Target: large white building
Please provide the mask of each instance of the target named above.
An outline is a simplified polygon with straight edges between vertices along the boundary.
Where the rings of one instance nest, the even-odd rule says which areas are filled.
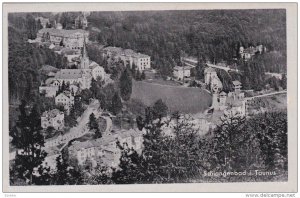
[[[113,59],[117,60],[119,59],[123,61],[125,65],[129,65],[131,68],[134,64],[135,65],[137,70],[142,71],[146,69],[150,69],[151,67],[151,57],[147,55],[141,53],[137,53],[134,51],[130,49],[124,49],[117,47],[112,47],[111,46],[104,48],[102,51],[102,56],[109,59]]]
[[[64,126],[64,112],[62,112],[57,109],[53,109],[53,110],[43,112],[42,116],[41,117],[41,127],[45,129],[49,127],[52,127],[57,130],[61,130]]]

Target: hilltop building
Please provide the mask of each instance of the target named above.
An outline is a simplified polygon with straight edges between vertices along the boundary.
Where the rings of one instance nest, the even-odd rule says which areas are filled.
[[[266,47],[261,44],[259,45],[258,45],[254,47],[255,46],[250,46],[250,47],[245,49],[242,45],[239,49],[239,53],[241,58],[247,61],[248,60],[253,56],[256,54],[261,54],[267,51]]]
[[[57,130],[61,130],[64,126],[64,112],[62,112],[57,109],[53,109],[53,110],[43,112],[42,116],[41,117],[41,127],[45,129],[49,127],[52,127]]]

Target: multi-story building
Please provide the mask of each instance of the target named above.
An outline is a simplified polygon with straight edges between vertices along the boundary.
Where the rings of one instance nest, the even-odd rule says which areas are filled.
[[[135,64],[136,68],[140,71],[142,71],[146,69],[150,69],[151,67],[151,65],[150,56],[144,54],[138,53],[137,53],[132,56],[133,58],[133,64]]]
[[[97,80],[99,76],[104,82],[108,78],[105,71],[103,67],[99,66],[96,62],[92,61],[90,61],[87,52],[85,43],[85,39],[84,38],[84,43],[81,54],[75,54],[81,62],[77,64],[77,69],[61,69],[55,72],[54,71],[52,76],[46,80],[46,86],[41,86],[40,89],[40,93],[46,92],[46,96],[49,97],[53,97],[56,93],[58,91],[58,87],[62,85],[63,83],[71,85],[75,85],[82,90],[85,89],[89,89],[91,85],[92,79],[93,77],[96,81]]]
[[[83,166],[88,162],[92,162],[94,168],[98,164],[104,165],[110,167],[117,167],[119,163],[120,155],[121,157],[121,151],[119,147],[118,149],[118,144],[126,148],[132,148],[136,150],[136,151],[140,153],[142,149],[143,145],[143,138],[142,133],[132,129],[128,130],[119,131],[113,134],[105,134],[101,138],[89,141],[81,142],[74,142],[69,148],[69,155],[77,159],[79,165]]]
[[[135,65],[137,70],[142,71],[146,69],[150,69],[151,67],[151,60],[150,56],[140,53],[136,53],[136,52],[130,49],[124,49],[117,47],[112,47],[111,46],[104,48],[102,51],[102,56],[105,58],[109,59],[113,59],[117,60],[119,59],[123,61],[126,67],[126,65],[128,65],[132,68],[133,64]]]
[[[223,86],[221,81],[218,76],[217,73],[214,68],[208,67],[204,70],[204,72],[205,84],[210,86],[210,90],[215,93],[221,90],[222,90]]]
[[[89,35],[90,34],[86,31],[81,29],[72,30],[60,29],[48,28],[44,28],[38,31],[36,41],[41,42],[49,42],[55,45],[56,46],[60,46],[62,45],[67,48],[79,50],[83,48],[85,38],[86,39],[88,39]]]
[[[41,117],[41,127],[45,129],[45,128],[52,127],[57,130],[61,130],[64,126],[64,112],[62,112],[57,109],[53,109],[53,110],[43,112],[42,116]]]
[[[237,115],[241,116],[245,116],[246,112],[245,111],[245,105],[244,94],[241,90],[242,84],[238,81],[233,81],[234,91],[227,94],[223,91],[220,93],[213,93],[212,109],[213,107],[215,111],[216,110],[219,110],[224,111],[225,116],[230,114],[234,116]]]
[[[71,93],[70,93],[65,92],[58,94],[55,98],[55,103],[56,105],[60,105],[64,107],[64,108],[67,112],[68,115],[69,113],[71,108],[74,104],[74,95],[73,97]]]

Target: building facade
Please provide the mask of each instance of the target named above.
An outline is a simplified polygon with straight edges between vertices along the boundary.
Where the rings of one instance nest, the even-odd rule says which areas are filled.
[[[59,130],[63,129],[64,125],[64,112],[62,112],[57,109],[53,109],[53,110],[43,112],[42,116],[41,117],[41,127],[45,129],[49,127],[53,127],[54,129]]]

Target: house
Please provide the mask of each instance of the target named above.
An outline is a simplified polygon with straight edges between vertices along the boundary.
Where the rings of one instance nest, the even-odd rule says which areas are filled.
[[[224,114],[227,115],[231,114],[232,115],[236,115],[245,116],[246,112],[244,111],[246,110],[244,96],[244,92],[241,92],[241,90],[242,84],[238,81],[233,81],[234,91],[227,94],[223,91],[219,93],[215,92],[214,94],[213,92],[212,107],[215,111],[216,110],[224,111]]]
[[[191,68],[193,67],[187,66],[175,66],[173,70],[173,74],[174,76],[177,80],[181,80],[185,78],[190,78],[191,74]]]
[[[207,67],[204,71],[205,84],[209,86],[210,86],[211,91],[215,93],[223,89],[223,85],[217,74],[217,73],[214,68],[210,67]]]
[[[61,130],[64,126],[64,112],[62,112],[57,109],[53,109],[53,110],[43,112],[42,116],[41,117],[41,127],[45,129],[49,127],[52,127],[57,130]]]
[[[232,81],[234,88],[234,89],[236,92],[241,90],[242,84],[242,83],[236,80],[234,81]]]
[[[73,94],[67,93],[63,93],[65,92],[58,94],[55,98],[55,103],[56,105],[60,105],[64,107],[64,108],[67,112],[68,115],[69,113],[71,108],[74,104],[74,96],[71,95]]]
[[[143,138],[142,133],[132,129],[130,130],[124,130],[109,134],[106,134],[102,137],[98,139],[81,142],[74,142],[69,148],[69,156],[77,159],[78,165],[83,166],[87,164],[88,162],[92,163],[93,167],[96,167],[97,164],[99,164],[110,167],[117,167],[119,163],[120,155],[121,157],[121,151],[119,147],[118,149],[118,144],[124,147],[129,148],[134,148],[137,152],[141,153],[143,146]]]
[[[261,54],[266,51],[266,47],[265,47],[261,44],[260,44],[256,46],[255,47],[251,45],[251,46],[245,49],[242,45],[239,49],[239,51],[240,57],[246,61],[250,59],[253,56],[258,53],[259,54]]]
[[[61,29],[47,28],[43,28],[38,31],[36,40],[39,42],[50,42],[50,43],[55,45],[56,46],[60,46],[62,43],[64,47],[71,49],[74,49],[79,50],[83,47],[84,43],[84,38],[88,39],[89,33],[86,31],[81,29],[71,30]]]
[[[93,78],[93,79],[97,80],[99,76],[102,80],[105,80],[106,76],[106,73],[103,67],[99,66],[97,63],[93,62],[92,62],[89,67],[91,70],[91,74]]]

